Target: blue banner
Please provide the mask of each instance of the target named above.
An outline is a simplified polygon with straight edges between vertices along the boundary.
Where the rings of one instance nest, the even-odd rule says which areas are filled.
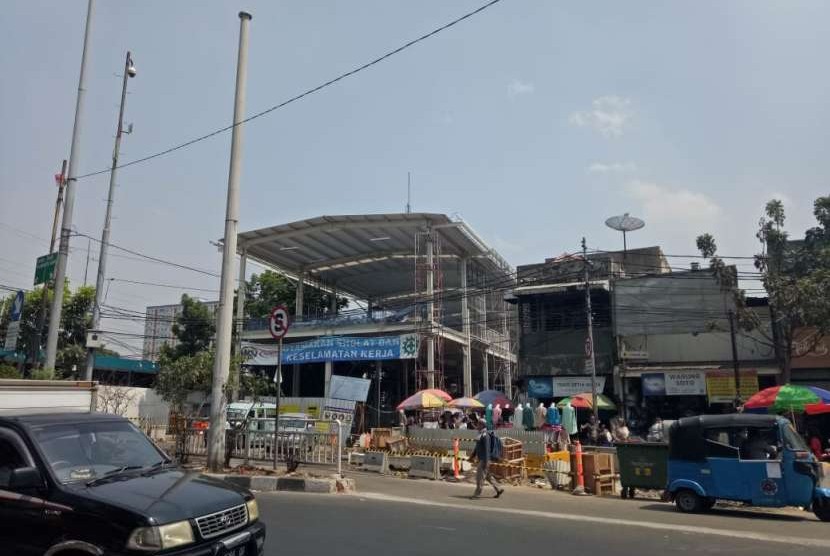
[[[397,336],[365,337],[322,337],[307,341],[284,344],[282,350],[282,364],[318,363],[328,361],[367,361],[405,359],[415,359],[418,351],[418,338],[415,333]],[[276,366],[279,348],[273,343],[261,344],[247,342],[242,345],[243,363],[248,365]]]

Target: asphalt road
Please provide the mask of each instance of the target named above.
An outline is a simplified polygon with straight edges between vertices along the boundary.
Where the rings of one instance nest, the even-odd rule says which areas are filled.
[[[424,554],[437,555],[455,551],[477,555],[532,554],[543,553],[629,555],[664,555],[671,551],[695,554],[749,554],[756,556],[826,552],[830,547],[830,525],[818,522],[805,512],[755,512],[727,509],[696,517],[675,513],[671,506],[650,501],[636,502],[589,498],[575,498],[565,494],[521,488],[510,489],[502,499],[469,500],[470,486],[358,476],[358,495],[330,495],[267,493],[258,494],[262,518],[268,526],[267,555],[290,554],[327,555]]]

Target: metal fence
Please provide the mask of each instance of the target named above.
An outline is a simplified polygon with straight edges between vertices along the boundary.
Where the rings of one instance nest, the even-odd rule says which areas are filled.
[[[454,439],[458,438],[460,442],[460,449],[471,452],[480,433],[474,430],[456,429],[452,430],[440,429],[429,429],[417,427],[410,427],[409,432],[410,445],[443,451],[452,449]],[[547,432],[541,431],[527,431],[507,428],[505,429],[496,429],[495,433],[500,437],[509,437],[523,442],[523,451],[528,454],[543,455],[546,451]]]
[[[292,462],[310,464],[336,465],[339,473],[341,473],[343,441],[343,426],[341,420],[298,419],[293,418],[280,421],[279,435],[275,434],[274,419],[251,419],[240,429],[227,430],[226,444],[230,457],[255,462]],[[189,429],[184,449],[188,456],[207,456],[207,429]]]

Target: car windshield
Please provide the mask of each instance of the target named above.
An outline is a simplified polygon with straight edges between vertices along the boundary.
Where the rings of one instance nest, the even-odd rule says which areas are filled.
[[[141,468],[150,467],[165,459],[145,435],[129,422],[123,421],[102,421],[100,422],[74,423],[46,426],[34,429],[34,438],[59,481],[65,483],[95,479],[123,468]]]
[[[809,451],[809,449],[800,435],[793,429],[792,425],[783,426],[783,435],[786,448],[790,450],[801,451]]]

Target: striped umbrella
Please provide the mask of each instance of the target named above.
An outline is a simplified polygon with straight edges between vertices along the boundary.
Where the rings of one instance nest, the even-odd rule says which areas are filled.
[[[816,387],[787,384],[786,385],[767,388],[750,397],[744,405],[744,409],[751,412],[764,412],[775,413],[798,412],[816,413],[823,412],[822,408],[830,403],[830,391]]]
[[[450,401],[448,405],[451,407],[465,409],[480,409],[485,407],[483,403],[471,397],[462,397]]]
[[[441,389],[435,388],[430,389],[424,389],[419,392],[426,392],[434,395],[448,402],[454,398],[449,394]]]
[[[397,406],[398,411],[399,410],[436,409],[445,407],[447,403],[444,399],[432,393],[425,391],[420,391],[406,399]]]

